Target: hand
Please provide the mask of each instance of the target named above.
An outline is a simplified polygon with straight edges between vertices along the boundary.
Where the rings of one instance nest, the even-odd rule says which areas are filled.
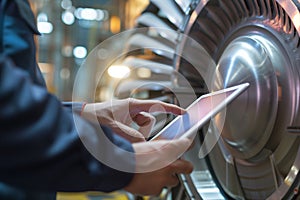
[[[175,105],[166,103],[160,101],[152,100],[140,100],[130,98],[122,100],[115,100],[99,103],[86,104],[82,112],[83,117],[92,121],[98,121],[100,124],[108,126],[114,131],[121,136],[127,139],[132,142],[138,142],[145,141],[145,138],[148,138],[155,123],[155,117],[150,114],[150,112],[157,112],[172,113],[177,115],[182,114],[186,111],[185,110]],[[134,121],[140,128],[137,130],[131,127],[131,126]]]
[[[154,196],[159,195],[164,187],[175,187],[179,182],[178,178],[176,175],[177,173],[184,174],[188,174],[192,172],[193,168],[192,164],[190,162],[183,160],[180,159],[178,160],[166,167],[152,172],[144,173],[139,173],[135,174],[133,179],[128,186],[124,188],[126,191],[136,195],[150,195]]]
[[[129,185],[124,188],[128,192],[139,195],[158,195],[164,187],[173,187],[177,185],[179,181],[176,175],[179,174],[188,174],[192,172],[193,168],[192,164],[186,160],[180,159],[180,156],[188,149],[191,144],[191,140],[185,139],[178,139],[169,141],[163,140],[154,141],[138,143],[133,144],[136,156],[136,173],[133,178]]]

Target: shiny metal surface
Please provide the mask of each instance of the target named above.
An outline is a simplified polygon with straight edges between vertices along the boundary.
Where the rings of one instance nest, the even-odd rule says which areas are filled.
[[[157,66],[157,72],[161,71],[163,66],[172,66],[177,73],[170,74],[170,80],[160,80],[165,82],[159,90],[170,88],[174,91],[184,91],[187,85],[192,86],[195,94],[200,95],[207,92],[224,88],[245,82],[250,82],[250,88],[235,101],[227,107],[226,112],[220,114],[215,118],[200,132],[196,139],[196,144],[192,150],[186,154],[186,158],[194,163],[195,169],[191,176],[182,176],[182,183],[174,199],[290,199],[297,198],[300,181],[300,140],[299,135],[287,133],[287,126],[300,126],[300,21],[299,2],[290,0],[201,0],[197,1],[183,0],[152,1],[159,10],[159,18],[157,13],[142,15],[138,21],[145,26],[154,26],[158,34],[157,38],[153,38],[149,35],[150,31],[143,34],[137,33],[134,42],[129,41],[130,45],[138,45],[140,41],[140,47],[151,46],[153,52],[160,57],[154,60],[153,67]],[[209,145],[203,142],[206,135],[220,137],[217,144],[204,159],[198,157],[199,147]],[[134,90],[140,84],[138,80],[132,80],[133,84],[125,83],[131,87],[120,87],[122,91]],[[193,100],[189,89],[181,98],[185,100],[186,105]],[[170,34],[147,20],[152,18],[158,21],[161,26],[170,30]],[[157,89],[151,85],[152,80],[143,80],[144,84],[151,83],[143,89],[152,91]],[[170,101],[170,93],[162,93],[160,98],[164,96]],[[225,124],[221,123],[221,119],[225,119]],[[165,75],[168,70],[160,72]],[[167,42],[162,39],[166,39],[172,42]],[[180,6],[181,10],[176,7]]]
[[[184,12],[187,13],[190,11],[190,5],[191,5],[193,0],[175,0],[175,1]]]
[[[172,28],[161,19],[152,13],[146,12],[137,19],[137,23],[138,23],[141,25],[151,27],[152,30],[156,30],[162,37],[170,41],[175,44],[178,36],[177,32],[171,29]]]
[[[300,19],[299,6],[297,9],[296,3],[297,5],[297,0],[291,1],[293,0],[277,0],[277,1],[285,11],[289,17],[290,17],[292,22],[298,33],[299,36],[300,34]],[[298,2],[298,7],[299,5],[299,0]]]
[[[299,165],[298,160],[299,138],[287,134],[286,127],[299,121],[299,62],[295,58],[299,57],[298,40],[299,24],[299,11],[295,12],[295,6],[292,1],[241,1],[237,2],[229,1],[201,1],[192,16],[186,28],[186,33],[200,43],[217,62],[216,75],[207,74],[206,83],[210,89],[218,89],[247,81],[252,85],[247,93],[243,95],[226,109],[226,116],[219,115],[220,119],[226,117],[224,128],[218,121],[218,117],[214,120],[215,124],[210,125],[206,134],[221,134],[219,144],[209,155],[208,161],[212,166],[214,178],[223,192],[236,199],[242,199],[291,198],[292,194],[286,185],[286,180],[290,180],[290,183],[297,183],[295,172]],[[180,70],[184,71],[184,63],[180,63]]]
[[[170,26],[165,23],[164,21],[154,14],[149,12],[148,12],[146,13],[145,13],[138,18],[136,22],[140,24],[141,25],[143,25],[151,27],[156,27],[170,29]]]
[[[122,63],[123,64],[126,66],[129,66],[134,70],[141,68],[145,68],[150,70],[154,73],[160,74],[164,74],[169,75],[173,73],[174,69],[172,66],[156,62],[139,58],[134,57],[132,56],[128,56],[130,57],[126,57]]]
[[[182,11],[176,6],[177,4],[172,0],[163,0],[165,1],[157,0],[151,0],[151,2],[155,4],[169,20],[171,22],[176,26],[179,28],[182,27],[182,26],[184,22],[184,15]]]
[[[164,56],[170,59],[172,59],[174,55],[174,46],[172,49],[172,46],[168,46],[168,45],[163,43],[162,41],[158,41],[158,40],[149,36],[141,35],[143,34],[135,34],[129,39],[128,44],[131,47],[133,47],[133,49],[149,49],[162,56]]]
[[[216,79],[214,82],[216,88],[225,88],[241,82],[249,82],[251,86],[247,93],[231,104],[226,113],[228,116],[221,134],[226,147],[235,158],[244,159],[249,159],[260,153],[270,139],[273,127],[275,122],[277,111],[278,93],[276,73],[272,61],[282,63],[276,60],[280,58],[272,44],[266,41],[265,37],[249,34],[248,35],[239,37],[232,41],[227,47],[223,53],[217,66]]]

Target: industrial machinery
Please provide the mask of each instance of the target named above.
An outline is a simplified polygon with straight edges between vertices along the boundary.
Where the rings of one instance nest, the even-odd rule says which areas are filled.
[[[129,66],[135,74],[123,80],[116,86],[115,96],[119,98],[132,97],[147,99],[159,99],[164,101],[177,103],[184,107],[199,95],[245,82],[249,82],[250,86],[248,90],[209,123],[206,127],[201,130],[195,139],[195,147],[184,156],[193,162],[196,170],[189,176],[181,176],[181,185],[172,192],[172,199],[297,199],[299,195],[300,173],[300,143],[299,132],[288,131],[287,126],[300,126],[300,1],[296,0],[151,0],[150,4],[137,20],[137,30],[133,31],[127,42],[127,53],[122,59],[123,64]],[[206,137],[215,142],[207,143]],[[156,129],[160,129],[162,125],[158,123]],[[200,148],[206,149],[199,153]]]

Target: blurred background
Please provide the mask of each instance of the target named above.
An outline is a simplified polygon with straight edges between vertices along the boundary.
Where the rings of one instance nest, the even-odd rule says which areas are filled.
[[[134,27],[136,18],[145,8],[148,4],[150,0],[30,0],[33,9],[36,15],[38,28],[42,35],[37,37],[38,53],[38,62],[46,80],[49,91],[57,96],[62,100],[67,101],[72,100],[72,88],[77,71],[88,54],[93,48],[108,38],[123,31]],[[116,43],[114,48],[123,48],[123,43]],[[109,52],[102,51],[101,56],[105,57]]]
[[[37,56],[39,65],[45,78],[47,85],[49,91],[57,96],[64,101],[68,101],[72,100],[72,93],[74,80],[78,70],[90,51],[96,46],[110,37],[123,31],[134,27],[136,18],[148,4],[149,0],[30,0],[32,8],[36,16],[38,29],[42,35],[36,37],[38,55]],[[59,193],[56,198],[59,200],[116,199],[128,199],[128,195],[120,191],[111,194],[91,193]],[[112,44],[116,48],[123,48],[124,44],[120,43]],[[104,57],[109,53],[104,50],[101,55]]]
[[[104,101],[113,97],[120,98],[133,97],[143,99],[156,99],[171,103],[176,103],[183,107],[189,105],[195,97],[211,91],[205,81],[212,78],[214,70],[221,72],[213,82],[221,88],[246,82],[251,84],[250,91],[225,112],[233,116],[227,119],[221,132],[217,125],[217,118],[200,130],[193,148],[186,156],[196,167],[190,176],[181,176],[182,185],[170,192],[171,196],[164,192],[156,199],[169,199],[173,196],[179,199],[299,199],[299,171],[300,161],[299,134],[290,133],[286,127],[299,125],[299,109],[300,23],[300,0],[241,0],[237,1],[219,0],[151,0],[150,6],[148,0],[30,0],[37,19],[38,30],[43,34],[37,37],[38,61],[47,82],[48,89],[62,100]],[[70,194],[58,193],[57,200],[154,199],[145,197],[133,197],[126,193],[119,191],[111,194],[91,193]],[[205,158],[199,157],[198,151],[205,143],[206,136],[215,136],[219,137],[218,142]],[[137,25],[130,38],[108,39],[134,27],[138,16]],[[153,133],[161,129],[173,117],[163,118],[156,116],[157,120]],[[187,34],[191,39],[186,40],[181,33]],[[108,41],[106,47],[95,48]],[[128,47],[127,55],[123,54],[124,47]],[[74,97],[73,86],[79,93]],[[74,86],[75,79],[78,84]],[[83,74],[81,69],[86,69]]]

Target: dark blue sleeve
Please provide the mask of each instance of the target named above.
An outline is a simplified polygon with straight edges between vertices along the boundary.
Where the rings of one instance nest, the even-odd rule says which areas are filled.
[[[0,56],[0,180],[11,185],[30,189],[50,191],[79,191],[94,190],[108,192],[122,188],[127,185],[132,178],[132,174],[114,169],[114,166],[108,166],[100,162],[92,156],[83,143],[81,139],[86,138],[92,141],[90,145],[110,159],[118,161],[120,165],[127,166],[127,169],[134,170],[135,163],[133,157],[124,159],[124,152],[133,152],[132,145],[127,141],[113,133],[109,129],[102,127],[102,129],[111,142],[121,148],[117,149],[109,149],[105,151],[107,144],[101,138],[102,135],[95,129],[95,125],[91,124],[62,106],[61,102],[54,96],[48,93],[45,88],[34,84],[27,73],[21,69],[17,68],[7,57]]]
[[[85,104],[85,102],[62,102],[63,106],[66,108],[70,109],[74,112],[75,112],[80,115],[81,115],[81,113]]]

